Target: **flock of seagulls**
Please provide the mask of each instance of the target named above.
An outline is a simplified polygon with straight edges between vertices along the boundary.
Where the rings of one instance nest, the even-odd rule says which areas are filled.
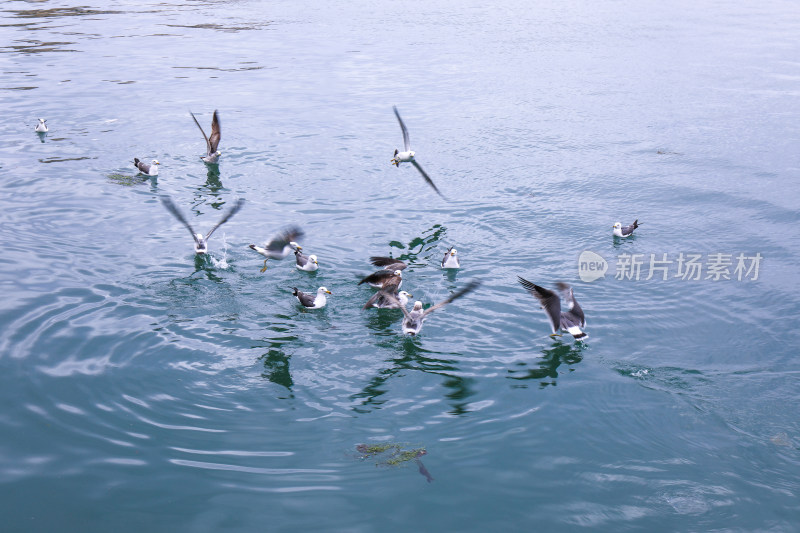
[[[364,304],[363,308],[398,309],[403,313],[402,332],[408,335],[418,335],[428,315],[476,289],[481,283],[474,280],[444,300],[426,309],[420,301],[415,301],[411,311],[406,308],[413,295],[400,289],[403,282],[403,272],[409,265],[392,257],[372,256],[369,262],[379,269],[360,280],[359,285],[366,283],[379,290]],[[553,336],[560,336],[559,331],[565,331],[579,341],[589,336],[583,331],[586,325],[584,313],[574,296],[573,289],[565,283],[556,283],[557,292],[547,289],[518,276],[519,283],[539,302],[547,317]],[[317,255],[305,255],[297,241],[305,235],[298,226],[289,226],[262,245],[250,244],[250,248],[265,258],[260,272],[266,272],[268,259],[281,260],[294,253],[296,270],[314,273],[319,267]],[[208,242],[213,233],[241,210],[246,200],[240,198],[206,234],[196,232],[181,211],[169,197],[162,195],[161,202],[169,212],[188,229],[193,240],[195,253],[201,255],[208,254]],[[396,149],[390,163],[398,167],[402,163],[411,163],[440,197],[445,197],[415,159],[416,153],[411,148],[408,130],[397,109],[393,107],[403,138],[403,151]],[[207,136],[194,114],[189,113],[206,141],[206,153],[199,158],[208,165],[218,164],[221,153],[218,149],[221,138],[221,129],[218,111],[214,110],[211,124],[211,135]],[[321,309],[327,305],[327,296],[333,294],[325,287],[319,287],[315,293],[305,293],[292,286],[292,294],[302,306],[308,309]],[[450,247],[445,253],[441,263],[442,270],[460,269],[461,265],[456,248]],[[154,177],[158,175],[159,160],[153,159],[149,164],[135,157],[134,165],[141,174]],[[630,225],[624,226],[618,221],[613,226],[613,236],[621,238],[631,237],[640,224],[637,219]],[[43,136],[49,131],[46,119],[39,118],[34,131]],[[562,298],[568,309],[562,312]]]

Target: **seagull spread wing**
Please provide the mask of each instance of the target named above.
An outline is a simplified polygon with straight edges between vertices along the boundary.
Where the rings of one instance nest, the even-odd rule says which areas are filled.
[[[393,108],[394,112],[399,122],[402,132],[404,144],[404,151],[410,151],[410,143],[408,131],[398,112],[397,108],[394,105]]]
[[[519,283],[532,295],[537,298],[548,317],[551,327],[553,333],[556,334],[560,328],[561,316],[561,306],[559,294],[539,286],[523,278],[518,276]]]
[[[469,283],[461,290],[456,292],[451,295],[446,299],[439,303],[429,308],[424,311],[423,316],[424,317],[436,310],[448,304],[472,291],[477,288],[480,284],[480,282],[474,280]]]
[[[201,244],[198,240],[195,232],[192,227],[174,203],[169,197],[163,196],[161,199],[162,203],[171,214],[177,219],[189,230],[192,237],[196,244],[200,245]]]
[[[244,204],[245,202],[244,198],[239,198],[236,202],[217,224],[206,234],[205,239],[208,240],[214,231],[220,226],[226,222],[238,212]]]
[[[443,199],[445,198],[441,192],[438,189],[431,179],[427,174],[422,168],[416,160],[412,160],[411,162],[416,168],[427,182]]]
[[[211,155],[216,150],[212,151],[211,148],[211,144],[208,137],[205,133],[202,127],[192,112],[189,113],[192,117],[195,123],[200,130],[206,142],[207,150],[207,155]]]
[[[221,137],[221,131],[219,119],[217,110],[215,110],[213,114],[212,123],[211,127],[212,131],[211,135],[207,142],[208,142],[209,146],[209,155],[216,153]]]

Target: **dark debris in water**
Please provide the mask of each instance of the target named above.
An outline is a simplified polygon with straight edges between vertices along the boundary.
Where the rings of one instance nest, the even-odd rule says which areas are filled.
[[[149,181],[149,177],[144,177],[140,175],[127,175],[116,173],[112,173],[107,176],[110,182],[123,186],[128,187],[139,185]]]

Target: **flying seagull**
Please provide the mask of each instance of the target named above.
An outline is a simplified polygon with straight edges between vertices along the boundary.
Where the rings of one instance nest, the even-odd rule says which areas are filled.
[[[307,256],[302,253],[300,246],[295,251],[296,263],[295,267],[299,270],[313,272],[311,271],[316,271],[319,267],[318,265],[317,256],[312,254],[312,255]]]
[[[333,294],[329,290],[324,287],[321,287],[317,290],[316,295],[300,292],[296,287],[293,287],[293,294],[304,307],[311,309],[318,309],[323,307],[326,305],[327,299],[326,294]]]
[[[362,309],[374,308],[397,309],[401,307],[405,308],[409,300],[413,295],[405,291],[398,291],[399,285],[391,285],[383,288],[374,294],[366,303]]]
[[[260,272],[264,272],[267,267],[267,260],[271,258],[274,259],[282,259],[294,251],[302,248],[295,240],[301,238],[304,234],[302,230],[296,226],[293,226],[283,229],[280,234],[276,236],[261,247],[251,243],[249,247],[258,253],[265,257],[264,265]]]
[[[40,118],[39,118],[37,124],[35,128],[35,132],[40,133],[45,133],[49,131],[49,129],[47,125],[46,124],[46,119]]]
[[[149,176],[158,176],[158,165],[161,165],[158,161],[154,159],[151,164],[147,164],[137,158],[134,158],[134,164],[137,169],[142,173]]]
[[[381,256],[371,256],[370,259],[371,264],[375,266],[382,267],[386,270],[402,270],[406,269],[408,265],[404,262],[400,260],[391,257]]]
[[[206,136],[205,132],[192,112],[190,114],[203,135],[206,142],[206,156],[200,156],[205,163],[212,164],[216,164],[221,154],[217,149],[221,138],[221,130],[217,110],[215,110],[213,114],[211,128],[212,133],[210,137]]]
[[[363,278],[358,284],[368,283],[370,286],[381,289],[394,285],[396,285],[398,289],[402,283],[402,271],[398,269],[393,271],[387,270],[379,270]]]
[[[218,223],[209,230],[205,237],[200,233],[195,232],[192,227],[181,212],[169,197],[164,196],[160,199],[170,213],[182,223],[190,232],[195,243],[195,252],[202,255],[208,253],[208,247],[207,242],[215,230],[220,226],[226,222],[239,211],[246,201],[242,198],[238,199],[234,205],[225,213]]]
[[[398,307],[403,311],[404,319],[402,323],[402,329],[404,334],[415,335],[419,334],[422,328],[424,321],[430,313],[445,306],[460,297],[472,291],[481,284],[477,281],[472,281],[465,287],[459,291],[451,295],[446,299],[439,303],[427,309],[423,310],[421,301],[416,301],[411,311],[409,311],[402,306]],[[399,301],[391,295],[386,295],[387,300],[395,300],[399,306]]]
[[[518,276],[519,283],[538,300],[548,317],[552,332],[551,336],[560,336],[558,333],[559,329],[568,331],[576,340],[585,339],[588,335],[580,329],[585,327],[585,319],[583,311],[574,297],[572,288],[564,283],[557,283],[556,286],[561,294],[539,286]],[[568,309],[565,313],[561,311],[561,296],[568,303]]]
[[[613,227],[613,234],[618,237],[626,238],[633,234],[633,231],[639,227],[638,220],[637,218],[631,225],[627,226],[622,226],[621,222],[616,222]]]
[[[402,131],[404,144],[404,151],[402,152],[395,148],[394,156],[391,161],[391,163],[398,167],[401,162],[408,162],[412,163],[431,187],[443,198],[445,198],[430,178],[417,162],[415,159],[415,152],[411,150],[409,136],[407,129],[399,114],[397,108],[393,106],[394,112],[399,122]]]
[[[450,247],[445,254],[443,260],[442,258],[441,267],[443,269],[460,269],[460,264],[459,260],[457,256],[457,251],[454,247]]]

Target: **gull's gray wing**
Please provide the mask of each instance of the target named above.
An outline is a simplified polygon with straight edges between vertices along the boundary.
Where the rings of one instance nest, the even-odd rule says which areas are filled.
[[[300,291],[294,286],[295,295],[303,306],[308,307],[313,307],[316,296],[311,294],[304,293]]]
[[[296,264],[301,267],[305,266],[309,261],[309,257],[305,255],[299,250],[295,250]]]
[[[363,278],[358,284],[369,283],[378,283],[385,282],[388,278],[395,277],[394,271],[386,270],[380,270],[369,275]]]
[[[637,218],[632,225],[626,226],[621,227],[621,232],[623,236],[627,236],[633,233],[634,230],[639,227],[638,220]]]
[[[200,130],[206,142],[206,145],[207,155],[209,155],[213,154],[216,150],[212,151],[211,148],[211,144],[208,137],[192,112],[190,110],[190,115],[191,115],[195,123]]]
[[[239,198],[236,202],[217,224],[206,234],[205,239],[208,240],[214,231],[220,226],[226,222],[238,212],[244,204],[245,202],[244,198]]]
[[[210,137],[207,141],[209,145],[209,154],[213,154],[216,153],[221,137],[221,131],[219,119],[217,110],[215,110],[213,114],[212,122],[211,126],[212,132]]]
[[[373,266],[383,267],[387,270],[404,270],[408,265],[402,261],[398,259],[393,258],[384,256],[371,256],[370,261]]]
[[[134,158],[134,163],[136,168],[142,172],[142,173],[149,174],[150,166],[143,161],[139,160],[138,158]]]
[[[456,299],[461,297],[472,291],[480,285],[480,282],[473,280],[467,284],[464,288],[456,292],[451,295],[446,299],[439,303],[425,310],[422,316],[425,317],[429,314],[438,309],[450,303]]]
[[[581,327],[585,327],[585,318],[583,310],[575,299],[572,288],[566,283],[559,282],[556,285],[568,305],[568,314],[574,316],[577,321],[577,325]]]
[[[303,236],[304,232],[298,226],[291,226],[286,228],[265,246],[268,250],[276,252],[281,252],[290,242],[295,241]]]
[[[539,286],[519,276],[518,277],[519,283],[532,295],[537,298],[548,317],[551,327],[553,333],[556,334],[560,328],[561,316],[561,306],[559,294]]]
[[[399,122],[402,132],[404,144],[404,151],[410,151],[410,144],[409,135],[406,127],[400,116],[396,106],[393,107],[394,112]]]
[[[445,254],[441,262],[441,266],[444,267],[446,261],[450,253],[450,251],[454,248],[451,246],[445,253]]]
[[[416,168],[427,182],[443,199],[445,198],[427,174],[422,168],[416,160],[412,160],[411,162]]]
[[[189,230],[192,237],[195,242],[199,245],[200,243],[197,238],[196,233],[192,227],[181,212],[170,198],[166,196],[162,196],[161,201],[168,211],[176,218]]]

